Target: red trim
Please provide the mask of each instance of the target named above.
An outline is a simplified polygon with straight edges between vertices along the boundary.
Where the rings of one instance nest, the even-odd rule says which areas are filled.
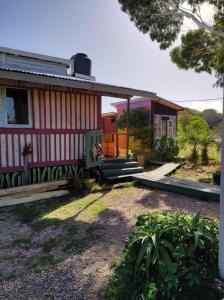
[[[89,117],[88,115],[89,119],[89,128],[91,131],[91,98],[89,95],[89,102],[88,100],[89,104],[88,103],[89,107]]]
[[[67,142],[67,137],[65,133],[64,138],[64,159],[66,159],[66,148]],[[67,150],[68,152],[69,150],[70,149]],[[63,145],[62,144],[62,146],[63,146]]]
[[[73,127],[72,116],[72,112],[74,105],[72,102],[72,95],[73,94],[69,93],[70,101],[70,129],[74,128]]]
[[[71,135],[68,136],[69,140],[69,159],[71,159]]]
[[[0,167],[0,173],[4,173],[19,172],[23,172],[24,168],[21,166],[17,166],[19,167]]]
[[[14,140],[15,135],[12,135],[12,154],[13,158],[12,156],[13,162],[13,166],[15,166],[15,148],[14,150],[15,142],[15,138]]]
[[[83,118],[84,116],[84,129],[88,128],[87,127],[87,122],[86,117],[87,119],[86,108],[86,104],[87,98],[85,94],[83,104],[84,113]]]
[[[42,156],[42,135],[38,135],[40,136],[39,144],[40,150],[40,161],[42,162],[43,161]]]
[[[8,157],[8,136],[6,133],[6,161],[7,167],[9,162]]]
[[[66,120],[65,121],[66,125],[65,123],[65,128],[68,129],[67,123],[68,119],[67,120],[68,108],[68,102],[67,93],[65,93],[65,114]]]
[[[75,129],[79,128],[78,127],[78,119],[77,116],[78,118],[77,114],[77,110],[78,106],[77,101],[77,95],[74,95],[75,105],[74,103],[75,107]]]
[[[48,141],[47,135],[45,135],[45,161],[48,161],[49,160],[48,155],[48,145],[47,141]]]
[[[22,162],[21,164],[21,150],[20,152],[21,146],[21,139],[20,134],[18,134],[18,138],[19,150],[19,164],[21,167]]]
[[[61,130],[62,128],[62,124],[63,120],[61,119],[63,119],[62,115],[63,117],[62,110],[62,92],[60,92],[60,107],[61,121]]]
[[[59,135],[59,158],[61,162],[62,160],[62,150],[61,139],[61,135]]]
[[[40,90],[37,90],[38,97],[39,111],[39,118],[40,126],[39,126],[42,130],[42,118],[41,107],[41,103]]]
[[[31,148],[32,154],[31,152],[32,162],[34,159],[34,154],[33,147],[34,149],[33,144],[33,134],[31,134]]]
[[[46,107],[46,91],[43,91],[42,96],[43,94],[43,98],[44,112],[44,120],[45,122],[44,121],[45,127],[46,129],[47,127],[47,122]]]
[[[0,149],[0,168],[2,164],[1,151],[1,147]],[[1,141],[1,136],[0,138],[0,143]]]
[[[55,128],[58,128],[58,120],[57,116],[58,118],[57,113],[57,92],[55,92],[55,97],[54,95],[55,103],[55,113],[54,111],[55,117]]]
[[[65,160],[61,161],[56,161],[52,162],[50,161],[38,163],[29,163],[29,168],[43,167],[50,166],[57,166],[72,165],[76,165],[81,163],[81,160]],[[11,168],[14,169],[16,168]]]
[[[57,161],[57,153],[56,148],[57,150],[56,144],[57,146],[57,141],[56,134],[54,134],[54,145],[55,155],[54,153],[55,157],[54,155],[54,161]]]
[[[32,117],[32,127],[35,127],[35,119],[34,104],[34,90],[33,88],[30,92],[31,102],[31,106],[32,114],[31,119]]]
[[[79,117],[80,123],[80,128],[83,129],[82,126],[82,120],[83,116],[82,111],[82,105],[83,107],[82,99],[80,98],[82,98],[80,94],[79,97],[79,109],[80,109],[79,113],[80,119]]]
[[[80,135],[78,133],[77,137],[78,135],[78,159],[80,159]]]
[[[86,131],[90,131],[89,130],[83,129],[44,129],[26,128],[0,128],[0,134],[51,134],[66,134],[64,133],[70,134],[74,134],[83,133],[83,135]]]
[[[97,98],[97,129],[101,129],[101,99],[102,99],[99,95]]]
[[[51,99],[52,101],[51,96],[51,91],[49,91],[49,100],[50,114],[50,127],[52,130],[52,102]]]

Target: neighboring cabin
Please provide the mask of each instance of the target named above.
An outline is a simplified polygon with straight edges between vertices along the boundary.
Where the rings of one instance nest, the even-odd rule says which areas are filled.
[[[102,141],[101,110],[101,103],[103,95],[122,99],[129,99],[134,96],[153,97],[154,93],[96,82],[95,78],[91,74],[91,62],[85,54],[78,54],[69,59],[65,59],[32,53],[8,48],[0,47],[0,188],[57,179],[67,176],[76,176],[78,171],[78,165],[87,168],[98,166],[99,162],[92,147],[97,143]]]
[[[184,108],[172,102],[158,97],[159,98],[142,98],[132,99],[130,102],[130,110],[142,109],[147,110],[149,114],[149,126],[154,128],[154,138],[157,139],[161,138],[163,136],[169,136],[176,137],[177,129],[177,119],[178,113],[184,110]],[[106,155],[114,157],[119,156],[124,156],[125,152],[126,138],[126,134],[119,131],[116,125],[116,119],[123,115],[123,114],[127,109],[127,105],[126,101],[121,101],[110,104],[116,108],[116,112],[102,114],[102,121],[104,133],[104,147]]]

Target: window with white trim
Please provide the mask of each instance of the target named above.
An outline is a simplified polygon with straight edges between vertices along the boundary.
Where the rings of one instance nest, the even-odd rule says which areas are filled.
[[[29,91],[25,89],[13,88],[3,88],[1,92],[0,107],[0,117],[1,115],[0,125],[1,127],[28,128],[32,126],[31,105]]]

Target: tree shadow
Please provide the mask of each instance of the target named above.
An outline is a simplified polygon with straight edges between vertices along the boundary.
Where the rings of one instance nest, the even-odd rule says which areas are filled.
[[[74,200],[74,196],[60,198],[43,203],[37,202],[25,206],[31,209],[38,205],[38,214],[33,219],[26,223],[32,230],[31,240],[29,246],[31,248],[24,249],[24,244],[18,242],[16,246],[20,251],[16,258],[21,267],[23,272],[10,279],[3,278],[4,288],[0,292],[0,298],[6,299],[8,296],[16,298],[21,297],[38,297],[42,295],[44,299],[59,298],[67,293],[71,299],[103,299],[103,296],[98,296],[98,292],[101,288],[106,279],[103,272],[108,273],[108,264],[115,258],[119,258],[124,247],[123,238],[131,229],[125,216],[118,211],[107,208],[101,212],[93,222],[80,220],[79,216],[105,196],[111,189],[100,192],[99,197],[96,193],[96,198],[91,201],[72,216],[66,219],[55,218],[45,219],[41,218],[47,213],[49,213]],[[15,289],[15,283],[19,281],[25,276],[26,278],[25,282]],[[38,266],[40,259],[46,259],[46,265]],[[7,251],[11,252],[15,251],[15,247],[10,246]],[[47,264],[53,256],[52,265]],[[11,209],[11,214],[15,213],[15,209]],[[75,200],[83,199],[80,195]],[[13,262],[8,262],[10,263],[13,271]],[[39,272],[44,275],[38,276]]]
[[[144,195],[141,199],[136,200],[136,203],[142,205],[146,208],[150,210],[165,211],[163,212],[185,211],[191,214],[193,214],[198,211],[202,211],[202,214],[208,217],[214,218],[218,218],[219,214],[219,203],[214,202],[210,202],[206,200],[194,198],[170,192],[157,189],[149,190],[148,188],[149,192]]]

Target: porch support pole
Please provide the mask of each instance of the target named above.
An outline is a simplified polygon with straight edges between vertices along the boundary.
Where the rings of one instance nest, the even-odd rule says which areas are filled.
[[[129,120],[130,104],[130,96],[127,100],[127,125],[126,123],[127,131],[127,136],[126,140],[127,138],[126,149],[126,158],[128,158],[129,142],[129,126],[130,128]]]
[[[220,218],[219,241],[219,268],[220,276],[223,280],[224,278],[224,74],[223,77],[223,112],[222,131],[221,150],[221,177],[220,196]]]

